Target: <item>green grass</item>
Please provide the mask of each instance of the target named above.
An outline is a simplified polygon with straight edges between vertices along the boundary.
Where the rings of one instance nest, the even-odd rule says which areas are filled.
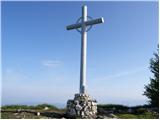
[[[101,115],[105,115],[105,111],[112,111],[114,115],[115,114],[118,118],[123,119],[158,119],[159,115],[157,114],[159,113],[149,112],[147,109],[152,107],[148,105],[143,105],[130,107],[122,105],[109,104],[105,104],[103,105],[98,105],[99,114]],[[132,111],[130,114],[128,111],[129,108],[133,109],[132,110]]]
[[[51,110],[59,110],[56,106],[47,104],[40,104],[35,106],[21,105],[10,105],[2,106],[1,109],[6,110],[11,110],[24,109],[26,110],[31,109],[38,110],[42,110],[46,107],[47,107]]]
[[[137,119],[137,116],[132,114],[117,114],[118,118],[123,119]]]
[[[146,113],[140,114],[139,113],[138,118],[141,119],[157,119],[158,115],[153,114],[155,113],[148,112],[144,112]]]
[[[145,112],[142,114],[137,114],[139,115],[133,114],[115,114],[121,119],[157,119],[157,117],[159,117],[154,114],[150,112]]]
[[[3,106],[2,105],[1,110],[3,110],[3,112],[1,112],[1,118],[4,119],[18,119],[22,118],[33,119],[47,118],[46,119],[49,117],[50,118],[59,118],[63,117],[64,114],[66,110],[64,109],[60,109],[53,105],[47,104],[40,104],[35,106],[19,105],[9,105]],[[33,113],[23,111],[19,112],[17,112],[18,109],[31,111]],[[40,112],[41,113],[39,117],[38,115],[37,117],[36,112]],[[46,107],[50,108],[47,110],[43,109]]]

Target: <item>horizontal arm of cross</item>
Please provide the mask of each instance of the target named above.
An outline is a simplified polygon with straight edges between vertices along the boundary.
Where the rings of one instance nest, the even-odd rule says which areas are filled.
[[[67,30],[72,30],[73,29],[80,28],[82,25],[82,23],[76,23],[78,24],[73,24],[66,27]]]
[[[92,25],[99,24],[104,22],[104,19],[102,18],[97,18],[99,19],[90,20],[83,23],[87,26]],[[76,23],[78,24],[73,24],[66,27],[67,30],[70,30],[80,28],[82,25],[82,23]]]

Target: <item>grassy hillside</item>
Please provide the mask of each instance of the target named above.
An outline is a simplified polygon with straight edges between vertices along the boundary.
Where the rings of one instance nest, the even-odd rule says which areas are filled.
[[[98,105],[98,114],[103,115],[110,114],[114,114],[114,115],[118,117],[116,118],[127,119],[158,119],[159,117],[159,112],[158,108],[152,108],[152,107],[148,105],[138,106],[130,107],[122,105],[107,104],[105,105]]]
[[[46,119],[53,118],[63,118],[65,114],[65,109],[60,109],[54,106],[54,105],[45,104],[42,104],[34,106],[20,105],[10,105],[2,106],[1,109],[1,118],[4,119],[17,119],[21,118],[32,119],[38,119],[42,118]]]
[[[60,118],[65,118],[66,114],[65,116],[66,109],[60,109],[54,106],[54,105],[45,104],[41,104],[39,105],[34,106],[20,105],[12,105],[2,106],[1,109],[1,118],[4,119],[18,119],[22,118],[27,119],[42,119],[40,118],[46,119],[57,118],[62,119]],[[159,112],[158,108],[151,108],[151,107],[146,105],[142,106],[138,106],[130,107],[122,105],[107,104],[105,105],[98,105],[98,118],[112,118],[131,119],[158,119],[159,115],[158,110]]]

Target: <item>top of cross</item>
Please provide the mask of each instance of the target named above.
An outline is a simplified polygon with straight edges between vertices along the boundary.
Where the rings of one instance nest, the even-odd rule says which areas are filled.
[[[78,29],[83,27],[81,26],[85,26],[86,28],[85,31],[89,31],[91,29],[92,25],[99,24],[100,23],[104,23],[104,21],[103,17],[96,19],[92,19],[92,17],[88,16],[87,13],[87,7],[88,6],[84,5],[82,7],[82,15],[77,21],[75,24],[72,24],[66,27],[67,30],[70,30],[75,29],[79,32],[83,31]],[[89,25],[89,28],[86,27],[88,27]]]

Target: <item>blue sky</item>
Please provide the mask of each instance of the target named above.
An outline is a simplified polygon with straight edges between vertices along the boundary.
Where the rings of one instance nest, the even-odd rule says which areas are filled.
[[[95,2],[2,2],[2,104],[37,104],[41,103],[60,104],[65,105],[68,99],[73,99],[75,93],[79,93],[80,53],[81,35],[75,30],[67,31],[65,27],[70,24],[75,23],[77,19],[81,16],[81,6],[85,4],[88,6],[88,15],[94,18],[104,17],[105,23],[94,26],[88,33],[87,64],[87,89],[92,98],[96,99],[100,104],[104,103],[108,104],[111,103],[115,104],[134,105],[144,104],[147,103],[147,98],[142,95],[144,90],[144,85],[149,83],[149,79],[152,75],[149,70],[149,60],[153,55],[156,50],[158,42],[158,2],[100,2]]]

